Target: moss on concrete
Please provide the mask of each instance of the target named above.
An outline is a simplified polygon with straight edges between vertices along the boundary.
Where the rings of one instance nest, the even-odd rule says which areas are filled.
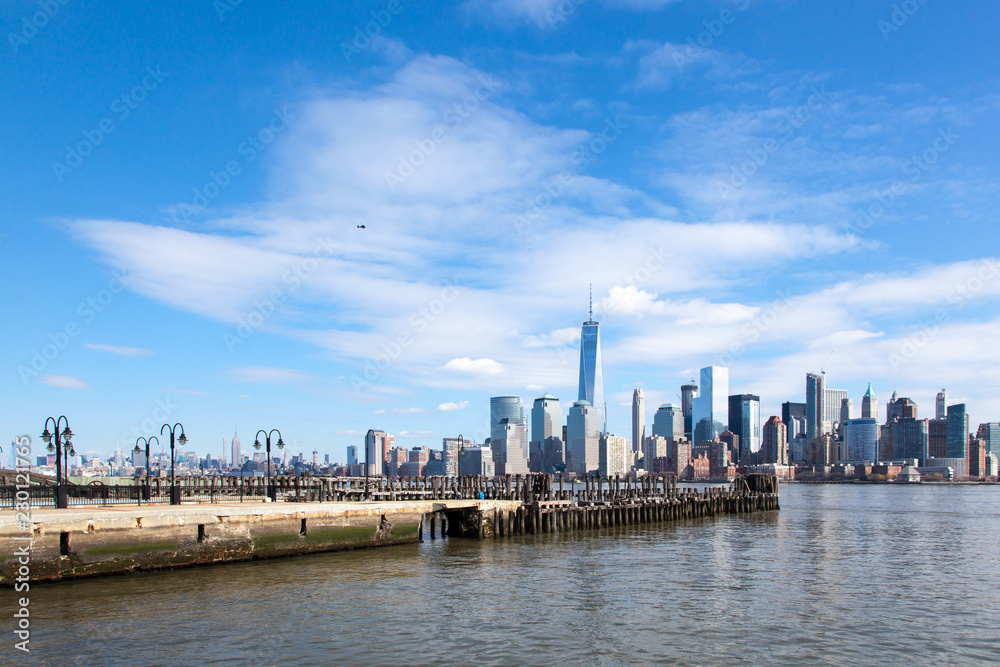
[[[132,554],[146,554],[169,551],[177,551],[177,544],[173,542],[161,542],[159,543],[145,543],[125,545],[126,544],[110,545],[88,549],[83,552],[87,556],[121,555]]]

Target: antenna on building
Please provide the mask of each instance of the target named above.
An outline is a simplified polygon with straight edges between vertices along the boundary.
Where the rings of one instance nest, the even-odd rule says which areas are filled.
[[[821,374],[825,376],[826,372],[825,367],[830,365],[830,361],[835,351],[836,350],[831,350],[831,352],[824,367],[821,368]]]
[[[589,310],[589,320],[593,322],[593,310],[592,287],[592,283],[590,283],[590,294],[589,305],[590,303]]]

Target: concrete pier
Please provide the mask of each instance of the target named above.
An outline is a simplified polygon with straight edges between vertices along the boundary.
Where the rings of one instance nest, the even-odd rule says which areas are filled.
[[[425,515],[464,510],[487,513],[519,506],[519,502],[496,500],[438,500],[430,501],[218,504],[124,506],[59,509],[31,509],[29,530],[17,525],[15,511],[0,510],[0,586],[13,586],[23,565],[15,555],[18,548],[31,544],[27,566],[32,582],[296,555],[300,554],[418,542]]]

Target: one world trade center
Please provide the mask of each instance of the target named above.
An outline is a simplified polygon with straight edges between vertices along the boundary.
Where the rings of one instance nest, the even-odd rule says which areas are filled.
[[[584,322],[582,326],[580,357],[579,392],[578,401],[588,401],[597,411],[600,433],[605,435],[607,431],[606,414],[606,406],[604,389],[599,325],[593,318],[592,295],[588,321]]]

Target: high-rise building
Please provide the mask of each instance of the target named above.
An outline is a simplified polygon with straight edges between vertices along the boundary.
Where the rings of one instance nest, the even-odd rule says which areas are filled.
[[[781,418],[783,423],[788,427],[794,417],[805,422],[806,418],[806,403],[784,402],[782,405],[782,413]]]
[[[531,412],[531,439],[529,445],[529,469],[533,472],[544,472],[549,464],[545,460],[546,443],[551,438],[561,438],[562,413],[559,399],[547,393],[534,400]],[[552,442],[548,446],[552,448]]]
[[[347,446],[347,465],[358,465],[358,446]]]
[[[830,389],[825,389],[824,393],[825,399],[823,409],[822,424],[823,422],[823,434],[834,434],[839,427],[841,419],[841,411],[843,399],[848,398],[848,391],[844,390]]]
[[[388,465],[390,460],[390,452],[394,443],[394,436],[388,434],[381,430],[375,430],[366,434],[366,462],[369,469],[367,474],[377,476],[390,474],[388,469]]]
[[[681,406],[684,424],[684,437],[690,439],[692,434],[693,401],[699,394],[699,388],[692,377],[691,383],[681,386],[682,395],[681,393],[682,402]]]
[[[660,406],[654,415],[652,430],[652,436],[657,436],[665,438],[669,442],[679,439],[684,437],[684,420],[682,409],[672,403],[668,403]]]
[[[928,458],[947,458],[947,418],[943,419],[929,420]]]
[[[598,424],[598,414],[592,405],[587,401],[576,401],[570,409],[567,421],[567,429],[566,463],[567,471],[579,474],[585,474],[597,470],[599,466],[599,460],[600,430]]]
[[[729,369],[725,367],[711,366],[700,369],[700,396],[693,399],[692,414],[692,426],[694,433],[694,444],[712,440],[726,430],[726,423],[728,419],[728,401]]]
[[[936,395],[936,402],[935,419],[941,420],[947,418],[947,394],[945,389],[943,389]]]
[[[969,428],[969,416],[966,411],[966,404],[958,404],[947,407],[947,458],[966,459],[968,452]]]
[[[626,475],[630,472],[634,455],[627,439],[621,436],[607,434],[601,436],[599,447],[599,470],[601,475],[605,476]]]
[[[528,454],[527,431],[525,423],[522,421],[505,418],[500,421],[498,429],[498,437],[491,439],[491,448],[493,452],[495,475],[519,475],[528,473]]]
[[[521,405],[520,396],[500,396],[490,398],[490,417],[491,429],[490,431],[491,441],[496,439],[500,436],[499,425],[503,419],[509,419],[513,421],[525,422],[525,414],[524,409]]]
[[[761,463],[766,463],[780,465],[788,465],[788,450],[787,427],[783,421],[777,416],[771,416],[764,425],[762,432]]]
[[[986,450],[986,454],[1000,454],[1000,422],[987,422],[979,425],[977,432],[977,438],[984,440]]]
[[[878,400],[872,389],[871,383],[869,382],[868,388],[862,400],[862,410],[861,419],[873,419],[878,420]]]
[[[806,438],[810,441],[822,435],[823,415],[823,407],[825,398],[824,389],[825,376],[807,373],[806,378]]]
[[[839,427],[841,436],[843,439],[843,429],[845,428],[846,422],[854,418],[853,409],[853,403],[851,398],[842,398],[839,416]]]
[[[864,461],[875,462],[879,460],[878,446],[880,431],[880,426],[875,418],[850,419],[846,424],[844,441],[845,441],[847,459],[853,461]]]
[[[920,420],[908,417],[904,417],[892,422],[893,456],[894,460],[917,459],[922,463],[928,457],[929,429],[928,420]]]
[[[582,325],[581,339],[578,401],[588,401],[596,412],[598,423],[598,429],[600,433],[606,433],[606,404],[604,390],[599,324],[593,319],[592,302],[589,319]]]
[[[491,478],[495,476],[495,471],[492,452],[489,446],[468,446],[461,450],[458,461],[458,475],[479,475]]]
[[[633,391],[632,412],[632,448],[633,452],[637,452],[641,451],[643,442],[645,438],[645,407],[643,389],[639,387]],[[646,463],[647,470],[651,467],[649,462]]]
[[[239,468],[242,464],[242,459],[240,441],[235,430],[234,431],[234,436],[231,443],[232,464],[234,468]]]
[[[910,399],[905,397],[899,397],[894,391],[893,398],[887,406],[887,424],[897,419],[906,418],[910,418],[917,419],[918,405]]]
[[[443,439],[442,455],[444,475],[449,476],[457,476],[459,473],[459,465],[460,451],[468,444],[472,444],[464,440],[457,437],[447,437]]]
[[[728,417],[728,429],[739,437],[740,451],[734,453],[734,460],[743,461],[745,453],[755,457],[760,451],[762,445],[760,415],[760,397],[755,395],[743,394],[729,396]]]

